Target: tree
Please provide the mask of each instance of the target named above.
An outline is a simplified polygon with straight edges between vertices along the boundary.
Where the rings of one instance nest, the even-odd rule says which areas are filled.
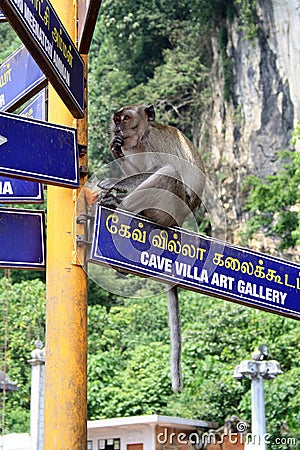
[[[280,157],[286,161],[278,174],[269,176],[264,180],[254,176],[247,179],[246,186],[251,189],[247,200],[246,209],[251,213],[251,217],[248,223],[248,238],[262,228],[269,236],[280,238],[279,250],[283,250],[300,244],[300,211],[299,207],[300,199],[300,152],[285,151],[281,153]],[[300,138],[299,127],[295,131],[294,141]]]
[[[0,26],[0,40],[1,44],[0,53],[0,62],[1,62],[6,58],[15,50],[20,46],[22,45],[22,43],[10,25],[11,24],[5,23],[1,23]]]
[[[169,369],[169,343],[167,319],[167,309],[165,296],[139,300],[126,299],[123,306],[112,307],[109,312],[102,307],[93,306],[89,312],[89,342],[90,348],[89,389],[89,417],[94,418],[119,417],[125,415],[158,413],[218,422],[222,424],[226,417],[236,414],[246,420],[251,420],[251,401],[250,382],[246,380],[239,382],[233,378],[234,367],[244,359],[250,358],[254,348],[264,342],[269,345],[270,358],[279,360],[284,373],[275,380],[266,382],[266,400],[267,430],[274,437],[279,436],[280,424],[283,419],[287,422],[292,436],[300,437],[296,422],[300,420],[298,402],[299,378],[295,376],[299,366],[300,334],[299,324],[294,320],[186,291],[180,292],[182,324],[183,354],[182,358],[184,389],[181,394],[173,394],[170,388]],[[281,450],[289,448],[285,446]]]
[[[7,347],[6,354],[2,353],[2,359],[1,364],[3,368],[5,359],[5,364],[7,373],[12,381],[17,381],[18,385],[18,391],[7,393],[5,421],[5,430],[9,432],[27,432],[29,429],[30,407],[30,390],[31,368],[27,361],[30,359],[30,353],[34,348],[34,343],[36,339],[44,340],[45,314],[45,284],[38,280],[24,281],[20,283],[12,284],[5,277],[0,280],[1,289],[0,294],[1,316],[1,322],[3,325],[3,330],[7,329]],[[5,336],[3,334],[2,339],[2,349],[4,349],[4,340]]]

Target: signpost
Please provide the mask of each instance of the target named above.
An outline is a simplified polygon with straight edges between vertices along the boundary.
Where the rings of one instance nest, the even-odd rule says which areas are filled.
[[[25,118],[11,114],[5,113],[0,113],[0,174],[25,179],[31,181],[38,181],[50,184],[74,188],[79,186],[79,178],[77,136],[76,129]]]
[[[98,15],[101,3],[101,0],[78,0],[78,46],[80,53],[84,54],[88,54],[91,41]]]
[[[83,117],[84,107],[84,66],[83,61],[73,42],[56,13],[52,5],[49,0],[40,1],[24,0],[0,0],[0,7],[15,30],[44,73],[69,109],[75,117],[79,118]]]
[[[44,231],[45,227],[44,220],[44,212],[40,211],[13,209],[6,209],[0,208],[0,267],[4,268],[45,270],[45,256]]]
[[[8,58],[4,60],[0,67],[0,111],[7,111],[11,112],[27,101],[33,95],[47,85],[47,79],[39,67],[23,45],[17,50],[11,54]]]
[[[0,173],[7,175],[54,184],[48,188],[48,205],[47,300],[46,322],[47,336],[45,387],[45,423],[44,450],[68,448],[82,448],[86,447],[87,385],[87,285],[86,274],[77,260],[74,248],[74,210],[77,191],[62,188],[62,186],[77,188],[80,184],[78,164],[77,133],[72,127],[74,119],[62,103],[62,100],[76,118],[82,118],[86,112],[84,98],[84,74],[87,79],[87,70],[73,42],[75,36],[77,7],[72,1],[48,0],[0,0],[0,7],[11,24],[51,83],[49,87],[49,119],[66,126],[52,125],[4,113],[0,114]],[[87,124],[85,115],[84,120],[79,122],[82,136],[80,144],[86,147],[86,138]],[[6,241],[10,244],[14,237],[21,230],[17,229],[11,236],[6,235]],[[81,166],[86,165],[86,156],[81,156]],[[65,23],[71,38],[62,24]],[[65,361],[68,354],[68,364],[66,369]],[[60,19],[51,5],[57,9]],[[0,234],[3,227],[0,222]],[[27,240],[23,233],[23,241]]]
[[[6,18],[4,14],[0,11],[0,22],[5,22],[6,20]]]
[[[296,319],[300,319],[300,265],[275,258],[178,228],[163,228],[143,218],[137,217],[126,212],[110,210],[99,206],[95,221],[95,230],[90,262],[108,265],[144,276],[149,276],[162,282],[179,284],[178,286],[216,297],[287,316]]]

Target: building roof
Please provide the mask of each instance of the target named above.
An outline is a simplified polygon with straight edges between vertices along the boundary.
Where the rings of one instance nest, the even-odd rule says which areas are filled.
[[[203,428],[207,429],[210,428],[214,428],[218,426],[218,424],[214,422],[209,422],[201,420],[189,419],[154,414],[152,415],[132,416],[128,417],[116,418],[111,419],[91,420],[87,422],[87,428],[91,430],[91,429],[102,428],[116,428],[133,426],[142,425],[154,425],[170,426],[178,428],[187,429]]]

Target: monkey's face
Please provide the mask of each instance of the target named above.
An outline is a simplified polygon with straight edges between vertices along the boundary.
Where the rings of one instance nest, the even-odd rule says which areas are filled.
[[[140,145],[142,137],[144,136],[147,131],[149,124],[149,119],[144,106],[139,106],[132,105],[124,107],[113,115],[113,132],[114,136],[122,136],[124,141],[123,146],[124,149],[130,152],[131,151],[138,152],[143,150]]]

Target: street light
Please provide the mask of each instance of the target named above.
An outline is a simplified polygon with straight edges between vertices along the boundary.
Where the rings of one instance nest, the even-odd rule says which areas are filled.
[[[278,375],[282,373],[279,362],[275,360],[267,360],[268,354],[268,348],[266,345],[262,345],[254,351],[252,355],[252,360],[245,360],[235,367],[234,372],[234,378],[238,380],[247,379],[251,379],[252,403],[252,442],[251,449],[256,450],[267,450],[267,446],[264,438],[266,434],[265,404],[264,403],[264,380],[274,379]]]

